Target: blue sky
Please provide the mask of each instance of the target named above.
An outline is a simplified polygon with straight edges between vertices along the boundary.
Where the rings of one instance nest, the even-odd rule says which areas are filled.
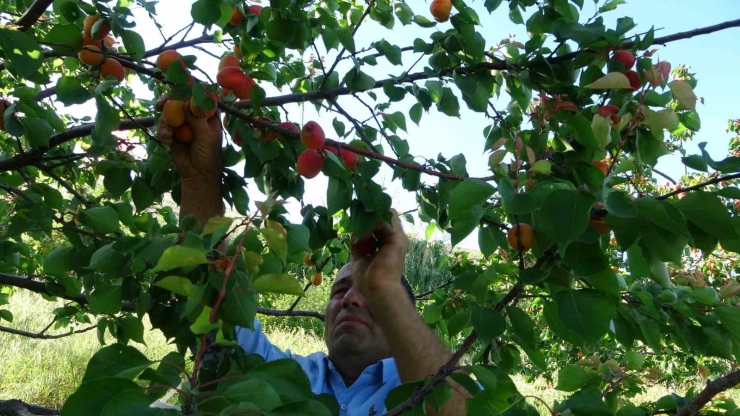
[[[740,60],[737,44],[740,29],[730,29],[725,31],[656,47],[659,51],[654,57],[671,62],[675,66],[687,64],[700,80],[695,93],[705,101],[697,106],[703,128],[688,149],[695,151],[697,142],[706,141],[708,150],[716,159],[725,156],[730,135],[725,130],[727,119],[740,117],[740,111],[735,101],[740,95],[740,89],[735,72]],[[486,176],[488,155],[483,153],[483,130],[489,123],[482,114],[469,111],[461,99],[461,118],[449,118],[433,109],[424,114],[418,127],[407,117],[408,134],[399,130],[399,136],[409,141],[412,154],[422,157],[435,157],[440,153],[447,157],[462,153],[467,157],[469,173],[473,176]],[[656,37],[715,24],[738,17],[737,1],[727,0],[696,1],[692,0],[633,0],[604,15],[606,27],[615,28],[617,18],[630,15],[638,25],[631,33],[640,33],[656,27]],[[397,21],[394,30],[389,30],[367,19],[355,37],[358,50],[382,38],[399,46],[411,45],[414,38],[428,39],[435,29],[423,29],[415,25],[402,26]],[[483,27],[478,29],[490,46],[514,33],[516,40],[527,42],[526,28],[509,21],[506,2],[490,16],[484,8],[482,0],[468,2],[478,13]],[[189,0],[161,0],[156,8],[166,36],[191,22]],[[314,119],[321,124],[329,137],[335,138],[332,121],[336,116],[349,127],[349,123],[336,113],[316,113],[313,106],[288,105],[290,120],[301,123]],[[393,207],[403,212],[417,207],[413,195],[403,190],[398,182],[391,182],[391,169],[384,168],[375,178],[393,198]],[[404,53],[402,66],[392,66],[381,58],[378,66],[362,69],[377,79],[400,74],[417,59],[414,53]],[[137,13],[137,31],[143,35],[148,49],[159,46],[162,38],[145,15]],[[321,175],[307,183],[307,203],[323,204],[326,193],[326,178]],[[684,171],[678,157],[663,157],[656,167],[677,179]],[[367,109],[351,97],[341,97],[338,103],[358,119],[365,119],[370,115]],[[199,56],[197,64],[215,78],[218,61],[194,49],[187,49],[184,53]],[[416,13],[430,17],[427,2],[412,0],[407,2]],[[581,22],[594,14],[594,1],[587,0],[581,15]],[[415,101],[408,99],[393,105],[389,111],[406,111]],[[300,221],[298,204],[293,201],[288,207],[294,221]],[[475,248],[478,236],[474,233],[460,245]],[[253,185],[248,189],[253,201],[264,198]],[[332,64],[337,51],[331,51],[326,57],[327,67]],[[346,59],[338,68],[341,75],[352,63]],[[410,231],[423,235],[423,228],[417,223]],[[438,30],[448,30],[452,25],[448,22],[438,25]],[[267,88],[268,96],[281,95],[278,90]],[[143,88],[136,88],[144,98],[151,94]],[[501,98],[498,107],[503,108],[509,99]],[[413,70],[420,71],[426,60],[422,60]],[[434,177],[421,178],[428,183],[434,183]],[[318,42],[321,53],[325,53],[322,42]],[[198,30],[193,30],[191,37],[198,36]],[[373,101],[364,94],[365,102]],[[210,49],[218,54],[223,50]]]

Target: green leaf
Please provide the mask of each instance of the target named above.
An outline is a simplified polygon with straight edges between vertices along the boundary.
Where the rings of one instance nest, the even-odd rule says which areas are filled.
[[[58,79],[56,86],[57,98],[66,106],[85,103],[93,97],[91,92],[83,86],[81,81],[78,78],[69,76],[63,76]]]
[[[437,105],[438,110],[442,112],[442,113],[451,117],[460,117],[459,108],[460,110],[459,102],[457,98],[454,94],[451,89],[445,87],[442,92],[440,99]]]
[[[588,385],[600,382],[601,378],[597,372],[585,370],[583,366],[577,365],[568,365],[558,371],[558,382],[555,388],[561,391],[574,392]]]
[[[585,86],[585,88],[596,89],[630,89],[630,84],[629,79],[623,74],[619,72],[611,72],[589,84]]]
[[[120,232],[118,212],[111,206],[103,206],[101,207],[94,207],[81,212],[79,218],[82,223],[98,233],[105,234]]]
[[[647,343],[653,350],[657,351],[661,351],[660,333],[660,329],[657,323],[650,319],[641,316],[641,319],[637,319],[637,322],[645,339]]]
[[[134,382],[124,378],[108,377],[98,379],[93,383],[83,383],[65,402],[60,413],[61,416],[99,415],[107,404],[109,402],[117,396],[126,391],[142,391],[142,388]]]
[[[593,345],[608,332],[610,322],[616,315],[616,308],[613,302],[604,294],[598,291],[590,289],[574,290],[560,292],[553,297],[558,306],[559,316],[564,324],[584,338],[589,343]]]
[[[124,45],[127,53],[131,55],[134,60],[139,61],[143,57],[146,50],[144,41],[140,34],[135,31],[131,30],[124,30],[120,35]]]
[[[49,144],[49,140],[54,131],[50,124],[45,120],[37,118],[24,118],[21,122],[23,129],[23,134],[28,141],[31,147],[36,148],[46,146]]]
[[[455,187],[450,194],[450,204],[449,213],[450,219],[455,219],[465,210],[472,206],[481,204],[494,194],[496,188],[488,183],[479,180],[471,179],[467,179]]]
[[[640,215],[652,223],[668,231],[674,232],[678,232],[686,236],[690,235],[684,219],[680,212],[669,202],[651,198],[638,198],[631,203],[636,207]]]
[[[586,229],[590,218],[590,210],[594,201],[593,196],[587,193],[567,190],[556,190],[549,193],[542,202],[539,222],[541,231],[549,238],[557,243],[562,254],[569,244],[577,240]]]
[[[221,14],[221,4],[220,0],[197,0],[192,4],[191,15],[194,21],[203,25],[207,28],[219,21]]]
[[[668,83],[668,87],[669,87],[672,93],[674,98],[683,106],[693,111],[696,111],[696,107],[697,97],[694,92],[691,86],[688,82],[681,80],[675,80]]]
[[[126,390],[117,395],[107,403],[100,413],[100,416],[126,416],[130,415],[151,416],[159,415],[159,411],[154,408],[150,407],[154,399],[142,391]]]
[[[732,224],[728,210],[715,194],[701,191],[694,191],[687,194],[684,198],[677,201],[673,204],[689,221],[705,232],[720,239],[730,238],[740,238],[738,232]]]
[[[75,249],[71,247],[58,247],[45,256],[43,263],[43,269],[45,274],[56,276],[65,276],[71,271],[75,256]]]
[[[450,232],[451,236],[451,243],[453,247],[455,246],[468,236],[479,224],[484,214],[485,209],[479,205],[474,205],[460,213],[453,222],[453,226]]]
[[[0,321],[4,319],[5,320],[12,323],[13,321],[13,315],[11,311],[7,310],[0,310]]]
[[[0,28],[0,45],[3,51],[5,60],[11,65],[14,72],[23,78],[27,78],[38,72],[43,60],[43,54],[39,45],[34,38],[28,33],[10,29]]]
[[[543,355],[538,346],[538,339],[535,330],[535,325],[531,318],[522,309],[515,307],[506,307],[506,313],[511,323],[515,341],[523,348],[532,362],[544,372],[547,366]]]
[[[612,410],[606,405],[600,395],[588,390],[584,390],[576,393],[569,398],[563,405],[568,408],[576,416],[610,416],[614,414]]]
[[[500,313],[492,309],[482,307],[474,303],[471,307],[471,321],[476,332],[479,336],[479,339],[484,342],[491,340],[500,336],[503,334],[506,328],[506,320]]]
[[[423,108],[422,107],[419,103],[415,103],[410,109],[409,112],[409,116],[412,121],[418,126],[422,116],[422,112]]]
[[[145,344],[144,337],[144,326],[141,320],[135,316],[129,315],[120,319],[120,324],[123,329],[124,336],[138,343]]]
[[[333,214],[341,210],[346,209],[349,207],[352,201],[352,195],[353,193],[351,185],[344,179],[339,177],[330,176],[328,180],[327,197],[327,208],[330,214]]]
[[[205,334],[211,332],[212,330],[221,328],[222,323],[219,319],[216,323],[211,323],[210,316],[212,312],[212,307],[204,306],[200,314],[189,328],[192,333],[196,335]]]
[[[640,369],[643,365],[645,360],[645,356],[639,352],[633,351],[628,351],[625,355],[625,359],[627,362],[627,370],[631,371],[635,371]]]
[[[258,302],[255,291],[251,287],[251,283],[244,273],[240,272],[236,272],[229,278],[234,280],[234,285],[231,292],[227,296],[223,304],[224,310],[224,316],[227,321],[244,328],[252,329],[254,324],[254,318],[257,312]]]
[[[500,230],[494,227],[488,226],[479,228],[479,237],[478,241],[481,252],[485,257],[490,257],[499,246],[497,242],[498,240],[495,234],[503,234]],[[430,224],[434,227],[437,227],[433,224]]]
[[[740,308],[727,306],[722,306],[714,308],[714,313],[718,318],[732,339],[736,342],[740,343]]]
[[[348,71],[344,78],[344,81],[351,92],[359,92],[367,90],[373,88],[375,84],[375,80],[371,77],[360,70],[358,66],[357,66],[352,69]]]
[[[602,145],[595,137],[591,124],[585,116],[578,114],[566,120],[565,123],[570,126],[576,140],[581,144],[587,148],[595,150],[599,150],[602,149]]]
[[[301,285],[294,277],[288,274],[266,274],[254,280],[253,287],[255,291],[263,293],[275,293],[302,296],[305,294]]]
[[[209,263],[203,250],[194,248],[177,245],[167,248],[162,255],[153,270],[154,272],[171,270],[176,268],[192,266]]]
[[[351,31],[347,28],[340,28],[335,31],[339,40],[343,47],[347,49],[350,53],[354,54],[356,52],[355,45],[355,41]]]
[[[257,379],[252,379],[230,385],[222,395],[225,399],[233,403],[240,403],[247,402],[256,404],[261,409],[270,411],[278,407],[282,404],[280,397],[276,390],[266,381]]]
[[[306,374],[299,364],[295,360],[289,359],[280,359],[258,365],[250,370],[247,374],[245,378],[249,380],[257,379],[266,381],[271,385],[280,396],[282,402],[306,400],[313,397],[310,382]]]
[[[122,379],[132,379],[151,364],[143,354],[133,347],[117,343],[103,348],[94,354],[88,363],[85,373],[82,379],[82,383],[98,380],[98,382],[103,382],[109,377],[116,377]]]
[[[271,251],[279,257],[284,263],[286,260],[288,249],[288,244],[286,240],[281,232],[276,230],[267,228],[260,229],[262,235],[265,239]]]
[[[115,250],[113,242],[100,248],[93,253],[88,266],[88,269],[107,274],[116,274],[126,270],[124,268],[127,259],[124,255]]]
[[[690,155],[681,159],[682,161],[687,167],[704,172],[708,172],[708,165],[702,156],[698,155]]]
[[[88,297],[89,305],[89,309],[92,313],[103,314],[113,314],[119,312],[122,307],[122,290],[120,285],[109,285],[105,286],[96,287]]]
[[[188,279],[184,277],[176,276],[168,276],[154,283],[154,286],[163,288],[172,292],[179,295],[188,297],[194,295],[194,288],[192,282]]]

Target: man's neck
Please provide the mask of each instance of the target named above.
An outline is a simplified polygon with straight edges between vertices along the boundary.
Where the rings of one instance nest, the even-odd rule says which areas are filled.
[[[347,387],[351,386],[360,376],[365,369],[369,366],[375,364],[380,361],[383,357],[369,357],[366,355],[343,355],[341,356],[330,356],[330,359]]]

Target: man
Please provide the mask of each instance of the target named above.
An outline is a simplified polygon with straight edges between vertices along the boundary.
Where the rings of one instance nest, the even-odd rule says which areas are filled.
[[[452,357],[417,313],[402,282],[402,272],[409,241],[402,228],[398,214],[393,212],[392,224],[383,223],[376,226],[372,233],[383,243],[373,257],[357,259],[341,269],[332,287],[326,310],[325,335],[328,355],[319,352],[303,358],[279,349],[268,341],[257,321],[254,332],[244,328],[237,329],[237,341],[246,352],[259,354],[269,361],[284,358],[294,359],[300,364],[310,379],[313,392],[317,394],[327,393],[336,396],[343,416],[381,415],[387,410],[384,403],[389,391],[401,384],[424,379],[432,375]],[[161,119],[158,128],[158,136],[161,141],[170,145],[170,153],[182,178],[181,217],[191,214],[204,225],[211,217],[224,215],[221,195],[222,133],[219,114],[207,120],[197,118],[187,109],[186,120],[193,130],[194,138],[190,144],[172,140],[172,130]],[[450,380],[453,387],[452,397],[438,414],[428,407],[427,414],[445,416],[466,414],[464,390]]]

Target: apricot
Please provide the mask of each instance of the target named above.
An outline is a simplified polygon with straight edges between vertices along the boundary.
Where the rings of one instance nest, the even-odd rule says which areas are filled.
[[[174,50],[166,50],[159,55],[157,59],[156,64],[160,71],[166,73],[170,65],[175,62],[180,62],[180,63],[184,69],[186,66],[180,53]]]
[[[508,242],[511,247],[516,250],[520,250],[524,252],[528,251],[532,246],[534,242],[534,229],[528,224],[524,223],[515,224],[508,232],[507,237]]]
[[[116,42],[114,38],[110,36],[106,36],[103,40],[104,45],[110,48],[113,48]]]
[[[313,121],[310,121],[304,125],[301,131],[301,139],[306,148],[313,149],[320,149],[324,143],[325,139],[325,135],[323,130],[319,124]]]
[[[94,25],[100,20],[100,15],[98,14],[86,16],[83,23],[84,33],[88,36],[95,40],[102,40],[110,33],[111,27],[110,23],[106,20],[102,21],[98,29],[97,36],[93,37],[92,33]]]
[[[174,128],[180,127],[185,121],[185,111],[184,102],[179,100],[170,100],[165,103],[163,110],[163,116],[166,123],[170,126]]]
[[[606,105],[601,107],[597,110],[597,114],[602,117],[607,118],[614,115],[618,114],[620,110],[619,107],[612,105]]]
[[[90,37],[89,35],[83,33],[82,38],[82,45],[85,46],[94,46],[102,50],[102,48],[103,42],[99,40],[95,40]]]
[[[230,19],[230,23],[235,26],[239,24],[244,17],[244,16],[238,9],[234,8],[232,12],[232,15]]]
[[[452,3],[451,0],[433,0],[430,6],[430,12],[434,18],[438,22],[445,22],[449,20],[450,15],[452,7]]]
[[[298,156],[297,163],[297,170],[300,175],[308,179],[316,177],[321,170],[325,159],[314,149],[307,149]]]
[[[355,167],[357,163],[357,154],[348,150],[344,149],[340,149],[340,153],[343,161],[346,166],[349,170],[354,170]]]
[[[614,53],[612,60],[620,62],[625,66],[624,70],[627,71],[633,67],[635,63],[635,57],[632,53],[628,51],[621,50]]]
[[[378,241],[374,234],[370,233],[364,236],[363,236],[356,240],[354,234],[352,234],[351,239],[351,251],[354,257],[367,257],[373,254],[377,251],[378,245]]]
[[[256,5],[251,5],[247,7],[247,12],[250,12],[256,15],[256,16],[260,16],[262,11],[262,6]]]
[[[311,253],[306,253],[306,254],[304,257],[304,264],[309,267],[311,267],[315,266],[315,264],[311,257]]]
[[[278,124],[278,127],[288,130],[289,130],[295,134],[296,136],[300,135],[300,130],[296,124],[295,123],[287,122],[282,122]]]
[[[93,46],[83,46],[82,50],[78,53],[78,57],[80,61],[89,66],[97,66],[101,64],[105,58],[105,57],[101,52],[100,48]]]
[[[124,81],[125,76],[124,69],[120,62],[112,58],[105,58],[100,66],[100,76],[105,79],[109,76],[113,76],[120,82]]]
[[[312,275],[310,280],[313,286],[317,286],[321,285],[323,278],[322,280],[322,275],[321,273],[317,273]]]
[[[240,68],[240,64],[238,59],[233,55],[225,55],[220,60],[218,69],[220,70],[227,67],[233,67]]]
[[[223,88],[231,90],[238,90],[242,88],[246,85],[247,81],[246,76],[240,68],[236,67],[226,67],[219,70],[217,74],[217,83]]]
[[[594,166],[601,170],[605,177],[607,175],[609,167],[605,162],[601,161],[593,161],[592,164]]]
[[[589,227],[590,228],[596,232],[601,235],[608,234],[612,231],[609,225],[605,224],[603,219],[592,219],[594,220],[590,220],[588,225]]]
[[[339,149],[333,146],[322,146],[321,150],[325,152],[330,152],[334,154],[338,157],[340,157],[340,154]]]
[[[187,124],[184,123],[179,127],[173,130],[173,137],[178,140],[184,142],[190,142],[194,139],[194,134],[191,127]]]
[[[634,71],[632,70],[628,70],[630,71],[626,71],[624,75],[628,78],[631,87],[626,90],[632,92],[636,91],[642,87],[642,83],[640,79],[638,74]]]
[[[190,108],[192,112],[196,117],[201,118],[209,118],[215,114],[217,109],[218,103],[219,102],[218,97],[215,93],[208,93],[207,96],[214,102],[214,106],[212,110],[208,111],[201,108],[195,104],[195,100],[190,100]]]
[[[256,85],[255,81],[249,76],[245,74],[244,75],[246,82],[244,86],[236,90],[232,91],[235,97],[242,99],[250,99],[251,95],[252,86]]]
[[[235,42],[234,49],[234,55],[240,62],[243,58],[243,54],[240,47],[240,44],[236,43]]]

